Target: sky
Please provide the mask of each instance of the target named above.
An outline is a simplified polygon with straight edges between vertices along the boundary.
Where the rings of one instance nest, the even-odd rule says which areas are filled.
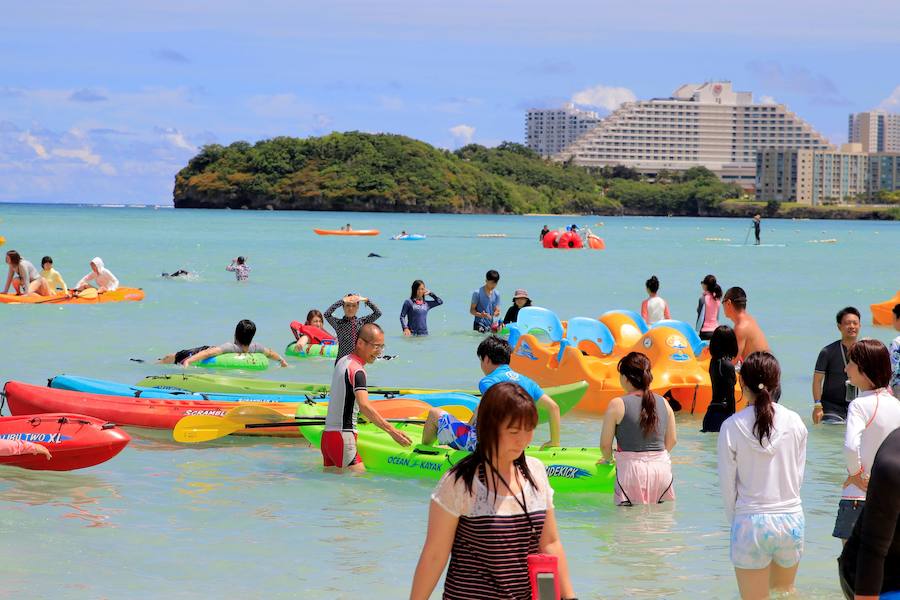
[[[668,96],[683,83],[730,79],[737,90],[753,92],[756,100],[783,103],[837,145],[846,141],[848,114],[879,108],[900,113],[900,71],[892,67],[899,48],[900,3],[893,0],[864,0],[852,5],[836,0],[757,0],[753,2],[649,1],[421,0],[222,0],[210,1],[172,0],[51,0],[44,2],[5,2],[0,21],[0,202],[49,202],[171,204],[174,176],[203,144],[255,141],[281,135],[304,137],[351,130],[404,134],[450,150],[470,142],[492,146],[504,141],[523,142],[525,110],[572,102],[605,115],[624,101]]]

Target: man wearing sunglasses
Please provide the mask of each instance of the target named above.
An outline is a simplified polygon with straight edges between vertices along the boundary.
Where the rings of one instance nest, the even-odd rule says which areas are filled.
[[[341,473],[346,469],[355,472],[365,472],[365,467],[357,450],[357,419],[360,411],[369,422],[386,431],[400,446],[410,446],[412,442],[409,437],[384,419],[375,409],[368,396],[365,365],[374,363],[385,347],[383,329],[375,323],[367,323],[360,329],[353,352],[337,361],[332,380],[330,398],[321,445],[325,471]]]

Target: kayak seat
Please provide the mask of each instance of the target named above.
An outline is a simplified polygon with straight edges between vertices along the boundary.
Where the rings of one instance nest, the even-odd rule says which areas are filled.
[[[660,327],[668,327],[676,330],[684,336],[691,347],[695,357],[699,357],[703,350],[709,345],[708,341],[701,340],[696,331],[686,323],[682,321],[668,319],[656,322],[650,327],[653,329]]]
[[[576,317],[568,321],[567,328],[566,339],[571,346],[578,348],[581,343],[588,343],[596,347],[599,355],[608,355],[612,353],[615,343],[612,333],[606,325],[596,319],[584,317]]]

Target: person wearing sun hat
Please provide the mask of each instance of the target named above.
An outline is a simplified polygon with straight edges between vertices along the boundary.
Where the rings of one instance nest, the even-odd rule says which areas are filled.
[[[527,290],[521,288],[516,289],[512,299],[513,303],[506,312],[503,322],[505,324],[513,323],[517,321],[517,317],[520,309],[529,306],[531,306],[532,302],[528,294]]]

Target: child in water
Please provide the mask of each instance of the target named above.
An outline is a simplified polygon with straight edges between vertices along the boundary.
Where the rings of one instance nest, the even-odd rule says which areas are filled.
[[[654,275],[645,282],[648,298],[643,301],[641,307],[641,315],[649,326],[661,320],[671,318],[669,308],[667,303],[662,297],[658,296],[658,292],[660,285],[658,278]]]
[[[249,273],[251,269],[246,263],[246,260],[244,256],[238,256],[237,258],[233,259],[230,265],[226,266],[226,271],[234,272],[237,281],[245,281],[249,279]]]
[[[158,362],[164,364],[180,364],[186,367],[195,362],[226,353],[263,353],[271,360],[278,361],[282,367],[287,367],[288,363],[276,352],[252,341],[256,331],[255,323],[247,318],[238,322],[235,330],[234,341],[216,346],[202,346],[195,348],[183,350],[160,358]]]
[[[292,321],[290,325],[291,330],[296,340],[295,348],[297,352],[305,353],[311,344],[336,343],[336,338],[324,329],[324,318],[322,312],[316,309],[313,309],[308,312],[305,322],[302,324],[297,321]]]

